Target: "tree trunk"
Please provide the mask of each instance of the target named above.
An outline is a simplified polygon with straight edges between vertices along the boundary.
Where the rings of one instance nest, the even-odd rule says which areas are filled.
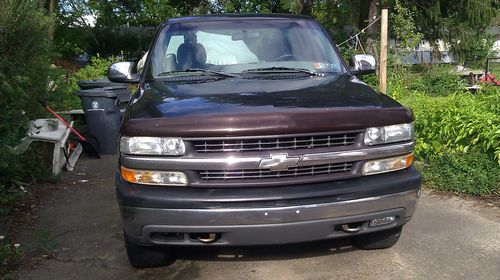
[[[57,9],[57,1],[55,0],[49,0],[49,8],[48,6],[49,15],[51,15],[51,16],[56,13]]]
[[[300,14],[305,15],[312,15],[312,12],[314,4],[314,0],[301,0],[300,3]]]
[[[358,25],[358,29],[360,30],[364,28],[368,25],[369,12],[370,4],[370,0],[360,0],[359,9]]]
[[[366,45],[366,52],[373,55],[377,58],[378,58],[377,46],[376,44],[378,35],[379,26],[381,25],[379,23],[375,23],[366,30],[365,32],[367,36]],[[370,3],[368,15],[368,25],[372,23],[379,15],[379,9],[378,0],[370,0]]]

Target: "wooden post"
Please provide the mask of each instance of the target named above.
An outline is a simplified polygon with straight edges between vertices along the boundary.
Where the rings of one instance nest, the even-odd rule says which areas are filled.
[[[379,77],[380,91],[385,94],[387,93],[387,60],[388,38],[388,9],[382,9],[381,14],[381,28],[380,51],[380,60]]]

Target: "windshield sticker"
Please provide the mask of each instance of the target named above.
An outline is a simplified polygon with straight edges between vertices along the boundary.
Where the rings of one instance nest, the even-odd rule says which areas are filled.
[[[335,64],[327,63],[314,63],[314,68],[317,69],[334,69],[336,68]]]

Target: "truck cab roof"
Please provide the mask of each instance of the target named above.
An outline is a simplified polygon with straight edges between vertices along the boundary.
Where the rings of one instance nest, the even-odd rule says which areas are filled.
[[[165,20],[163,24],[184,23],[192,22],[209,21],[219,21],[239,19],[292,19],[313,20],[315,19],[309,16],[290,14],[237,14],[228,13],[228,14],[201,15],[199,16],[188,16],[172,18]]]

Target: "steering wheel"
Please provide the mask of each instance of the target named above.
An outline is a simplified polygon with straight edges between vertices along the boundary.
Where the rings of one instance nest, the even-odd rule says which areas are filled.
[[[293,54],[284,54],[274,59],[274,61],[287,61],[300,60],[304,60],[301,56]]]

